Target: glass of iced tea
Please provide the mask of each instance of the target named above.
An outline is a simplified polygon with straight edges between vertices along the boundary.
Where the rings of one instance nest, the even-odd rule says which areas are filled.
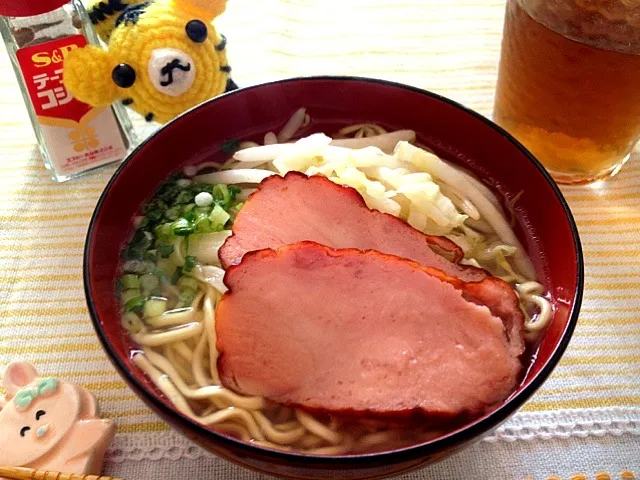
[[[495,121],[522,142],[543,164],[559,183],[585,183],[616,174],[627,160],[640,137],[640,0],[508,0],[494,115]]]

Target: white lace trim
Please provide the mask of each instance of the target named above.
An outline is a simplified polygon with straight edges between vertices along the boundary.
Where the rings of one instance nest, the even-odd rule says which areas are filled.
[[[146,461],[175,460],[186,459],[193,460],[212,455],[175,432],[162,432],[162,433],[146,434],[137,434],[117,435],[107,455],[107,459],[113,463],[122,463],[130,461]]]
[[[519,440],[529,441],[539,439],[565,439],[573,437],[584,438],[592,436],[597,437],[602,437],[606,435],[620,436],[628,434],[640,436],[640,408],[630,408],[616,407],[609,408],[530,413],[521,413],[516,415],[503,425],[495,430],[492,435],[487,436],[484,440],[491,443],[502,441],[512,442]]]
[[[640,408],[602,408],[600,409],[576,410],[549,412],[519,413],[484,439],[488,443],[542,440],[595,437],[632,435],[640,436]],[[211,455],[175,432],[163,432],[161,433],[129,434],[117,436],[108,454],[108,460],[113,463],[121,463],[131,461],[154,461],[163,460],[198,459]]]

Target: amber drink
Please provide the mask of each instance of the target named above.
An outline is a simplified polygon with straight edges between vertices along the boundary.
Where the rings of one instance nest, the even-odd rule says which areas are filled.
[[[585,183],[616,174],[629,157],[640,136],[640,0],[508,0],[494,115],[495,121],[522,142],[544,165],[559,183]]]

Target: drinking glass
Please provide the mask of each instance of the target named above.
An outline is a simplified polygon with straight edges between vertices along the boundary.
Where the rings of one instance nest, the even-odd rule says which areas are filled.
[[[536,156],[559,183],[586,183],[616,174],[628,159],[640,137],[640,0],[508,0],[494,114],[494,120],[518,139]]]

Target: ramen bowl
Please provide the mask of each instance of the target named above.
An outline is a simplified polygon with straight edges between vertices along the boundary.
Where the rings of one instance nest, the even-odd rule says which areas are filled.
[[[85,248],[84,275],[86,298],[96,331],[110,359],[126,383],[160,418],[206,450],[253,470],[288,478],[329,478],[352,479],[377,478],[401,473],[438,461],[468,446],[504,421],[526,402],[549,376],[566,349],[577,321],[583,290],[583,262],[578,233],[569,209],[555,183],[528,151],[504,131],[482,116],[438,95],[400,84],[361,78],[320,77],[288,80],[247,88],[218,97],[193,109],[166,125],[137,148],[118,170],[102,194],[90,224]],[[493,190],[504,205],[511,204],[516,233],[527,250],[541,282],[553,300],[554,318],[541,340],[523,381],[514,393],[495,410],[436,439],[400,449],[369,454],[334,456],[321,456],[275,450],[244,442],[209,429],[180,413],[131,360],[132,345],[120,323],[120,307],[115,290],[121,250],[132,234],[132,221],[140,207],[171,174],[189,165],[224,160],[223,145],[235,139],[260,141],[266,132],[278,129],[299,107],[306,107],[313,120],[304,134],[322,131],[330,134],[351,123],[375,122],[389,129],[411,129],[417,132],[418,140],[443,158],[468,169]]]

